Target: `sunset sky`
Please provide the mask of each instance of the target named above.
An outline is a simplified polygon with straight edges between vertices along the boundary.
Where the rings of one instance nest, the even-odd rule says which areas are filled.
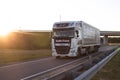
[[[52,28],[53,23],[56,22],[60,21],[60,15],[61,17],[61,21],[81,21],[81,20],[94,26],[95,27],[99,28],[100,30],[111,31],[120,31],[120,0],[0,0],[0,31],[2,31],[7,30],[5,31],[14,30],[51,30]]]

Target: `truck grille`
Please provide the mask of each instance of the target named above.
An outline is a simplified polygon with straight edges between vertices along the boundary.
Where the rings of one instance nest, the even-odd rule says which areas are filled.
[[[57,53],[60,54],[68,54],[70,49],[70,47],[66,46],[55,46],[56,50]]]

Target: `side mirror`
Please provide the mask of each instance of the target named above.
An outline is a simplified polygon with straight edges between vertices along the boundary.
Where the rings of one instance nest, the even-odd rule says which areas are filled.
[[[76,31],[77,37],[79,37],[79,33],[80,32]]]

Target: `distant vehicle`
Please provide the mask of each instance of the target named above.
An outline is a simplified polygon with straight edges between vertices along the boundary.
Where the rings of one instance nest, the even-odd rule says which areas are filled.
[[[84,54],[88,54],[90,52],[94,51],[98,51],[98,50],[100,46],[100,33],[99,29],[96,28],[82,21],[66,21],[64,22],[58,22],[54,23],[53,27],[52,36],[52,56],[55,56],[56,58],[63,57],[78,57]]]

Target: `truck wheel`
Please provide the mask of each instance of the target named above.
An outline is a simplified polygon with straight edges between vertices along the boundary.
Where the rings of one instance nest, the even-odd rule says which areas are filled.
[[[82,49],[78,48],[77,53],[77,57],[78,59],[81,55],[81,50]]]
[[[56,56],[56,59],[60,59],[60,56]]]

